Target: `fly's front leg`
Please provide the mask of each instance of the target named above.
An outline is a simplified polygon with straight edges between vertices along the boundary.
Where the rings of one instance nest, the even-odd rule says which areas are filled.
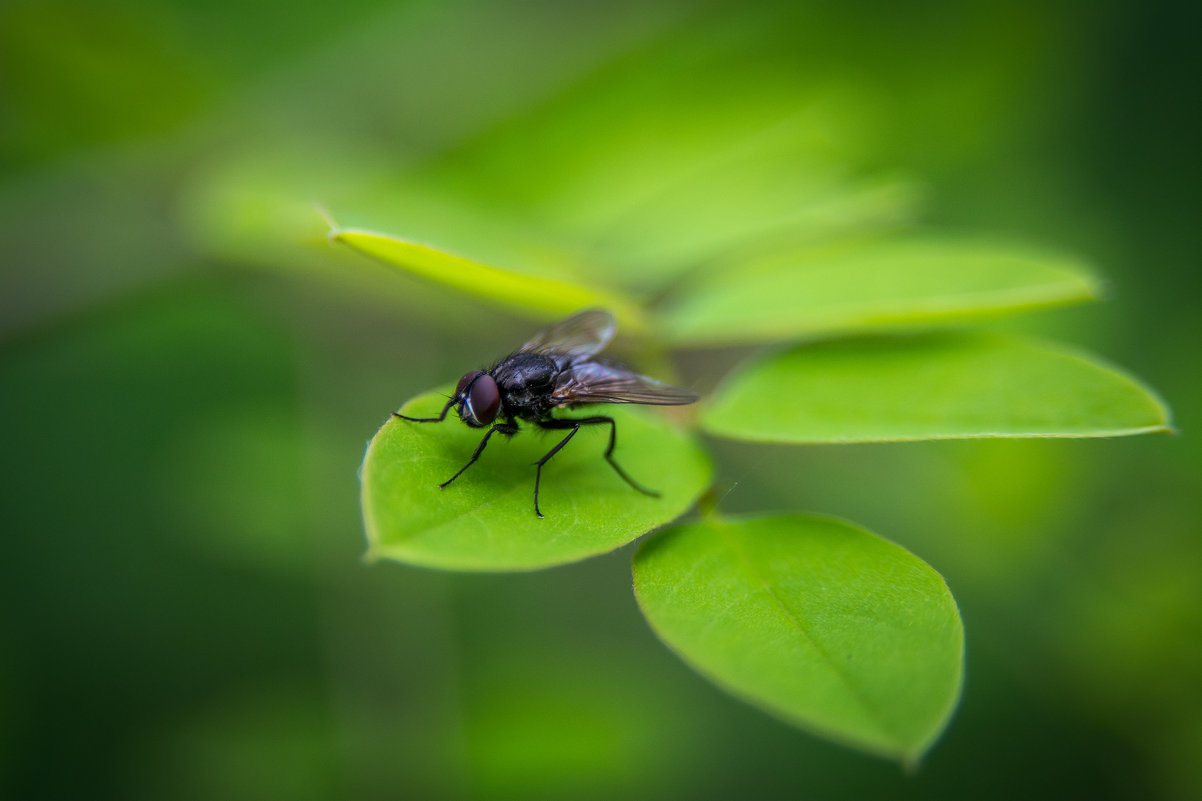
[[[604,456],[615,472],[635,490],[648,496],[659,497],[659,493],[643,486],[630,477],[612,456],[616,445],[616,423],[613,418],[606,416],[593,416],[593,417],[570,419],[551,419],[536,422],[540,427],[549,430],[572,429],[566,437],[536,463],[538,467],[535,490],[535,508],[539,518],[543,516],[538,509],[538,490],[542,466],[562,448],[576,433],[584,425],[608,424],[611,428],[609,444]]]
[[[466,464],[456,473],[449,479],[438,486],[441,489],[445,488],[457,478],[473,464],[479,457],[485,448],[488,441],[492,434],[498,432],[506,436],[511,436],[519,430],[515,423],[497,423],[490,428],[483,438]]]
[[[457,399],[453,397],[448,402],[443,408],[441,413],[438,417],[426,418],[414,418],[403,415],[398,412],[392,412],[392,416],[411,422],[442,422],[446,417],[449,411],[456,403]]]

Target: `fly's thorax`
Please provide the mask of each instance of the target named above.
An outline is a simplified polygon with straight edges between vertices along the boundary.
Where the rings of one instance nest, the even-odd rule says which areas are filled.
[[[552,394],[556,385],[556,379],[560,371],[553,358],[543,354],[531,353],[517,353],[500,361],[490,372],[497,382],[507,412],[528,419],[533,415],[539,417],[553,405]]]

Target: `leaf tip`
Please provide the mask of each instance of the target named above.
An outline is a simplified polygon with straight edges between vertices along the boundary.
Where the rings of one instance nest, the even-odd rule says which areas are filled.
[[[1089,299],[1101,301],[1107,299],[1111,285],[1108,279],[1101,276],[1090,270],[1083,270],[1081,274],[1087,295]]]
[[[915,751],[901,754],[898,760],[898,764],[903,772],[908,778],[915,778],[921,769],[922,760],[925,755],[925,751]]]
[[[321,204],[315,203],[313,207],[314,212],[321,218],[328,228],[326,236],[327,241],[332,244],[337,242],[342,232],[341,227],[326,208]]]

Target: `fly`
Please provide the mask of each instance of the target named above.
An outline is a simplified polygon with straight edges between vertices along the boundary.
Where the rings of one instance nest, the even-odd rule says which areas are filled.
[[[596,309],[581,312],[542,330],[513,353],[497,361],[487,370],[473,370],[464,375],[438,417],[412,418],[393,411],[394,417],[413,422],[442,422],[453,407],[462,421],[472,428],[489,428],[465,465],[439,487],[446,488],[476,462],[495,432],[510,438],[519,431],[519,419],[546,430],[567,431],[567,435],[535,463],[534,509],[539,518],[543,518],[538,503],[542,467],[586,425],[609,425],[609,444],[603,456],[625,482],[642,494],[656,497],[660,494],[637,483],[612,457],[616,442],[616,423],[612,417],[600,415],[578,418],[555,418],[552,410],[591,404],[629,403],[655,405],[685,405],[700,399],[696,393],[635,373],[613,363],[594,358],[612,339],[617,325],[611,313]]]

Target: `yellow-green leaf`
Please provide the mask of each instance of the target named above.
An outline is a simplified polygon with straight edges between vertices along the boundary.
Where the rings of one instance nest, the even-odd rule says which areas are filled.
[[[812,343],[771,354],[735,371],[703,412],[701,422],[705,431],[731,438],[771,442],[826,443],[988,437],[1105,437],[1170,430],[1169,412],[1153,392],[1128,375],[1076,350],[1048,343],[996,335],[947,332],[914,336],[878,337]]]
[[[478,262],[466,257],[445,252],[435,247],[365,230],[335,227],[329,235],[330,241],[339,242],[424,278],[485,299],[534,317],[542,318],[570,313],[588,307],[602,307],[614,313],[626,330],[637,332],[645,327],[641,312],[629,299],[614,291],[556,277],[522,273]]]
[[[738,263],[687,284],[665,312],[664,330],[672,342],[693,345],[722,345],[986,317],[1095,299],[1099,291],[1097,280],[1075,260],[1038,251],[955,240],[908,239],[780,252]]]

